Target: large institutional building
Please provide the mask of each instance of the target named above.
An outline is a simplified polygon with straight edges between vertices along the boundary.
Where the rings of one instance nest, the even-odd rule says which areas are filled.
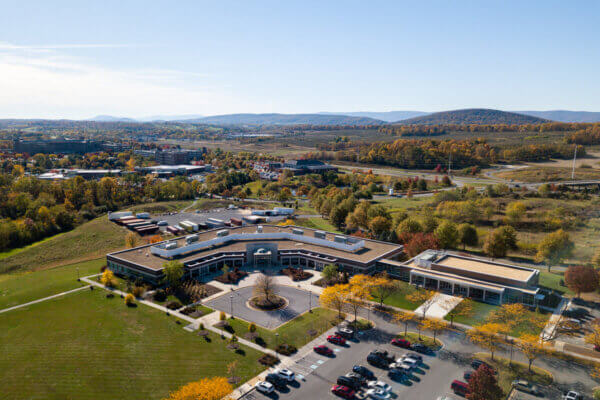
[[[202,279],[227,265],[231,268],[248,268],[261,269],[290,266],[321,270],[328,264],[334,264],[351,274],[385,271],[392,277],[441,292],[468,297],[494,304],[509,302],[519,302],[534,306],[539,299],[538,270],[499,263],[461,255],[429,250],[405,262],[399,261],[404,246],[391,243],[359,238],[310,229],[286,226],[248,226],[211,230],[196,234],[108,254],[106,265],[117,274],[141,278],[156,284],[162,280],[163,263],[172,260],[177,260],[184,264],[186,278]]]

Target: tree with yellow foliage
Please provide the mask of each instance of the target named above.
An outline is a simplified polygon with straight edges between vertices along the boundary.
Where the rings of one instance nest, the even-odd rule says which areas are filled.
[[[136,162],[134,158],[130,158],[127,162],[126,164],[128,172],[129,171],[133,171],[135,170]]]
[[[427,318],[422,320],[420,325],[423,330],[428,330],[432,332],[433,334],[434,344],[436,340],[437,333],[443,330],[447,327],[447,323],[445,321],[438,319]]]
[[[106,268],[103,273],[100,279],[100,282],[104,285],[109,288],[114,288],[116,285],[116,279],[115,279],[113,271],[108,268]]]
[[[131,248],[135,247],[136,246],[138,241],[138,237],[136,233],[132,232],[131,232],[126,235],[125,240],[126,247]]]
[[[399,323],[403,323],[405,328],[404,335],[405,336],[407,335],[408,323],[417,319],[417,316],[413,313],[400,312],[395,314],[394,315],[394,322]]]
[[[231,393],[233,389],[231,385],[225,377],[202,378],[200,381],[188,383],[172,393],[168,397],[162,400],[219,400]]]
[[[505,339],[507,339],[508,334],[513,328],[521,323],[526,319],[527,315],[527,308],[522,304],[516,303],[511,304],[504,304],[498,309],[492,312],[488,318],[488,322],[500,324],[509,328],[505,330]]]
[[[133,294],[129,293],[125,296],[124,301],[127,306],[134,306],[135,304],[135,298]]]
[[[484,348],[490,351],[492,360],[494,359],[494,353],[500,348],[502,340],[498,335],[506,330],[506,326],[499,323],[487,323],[476,327],[475,327],[467,331],[467,337],[471,342]]]
[[[585,342],[594,346],[600,346],[600,323],[599,321],[595,321],[590,325],[591,332],[585,336]]]
[[[473,305],[473,301],[465,297],[461,302],[450,310],[447,315],[450,319],[451,325],[449,326],[453,327],[453,322],[456,317],[469,317],[474,314]]]
[[[370,278],[373,280],[371,287],[371,294],[375,300],[379,301],[381,307],[384,301],[395,292],[398,288],[391,279],[390,280],[385,272],[381,275],[377,277]]]
[[[344,305],[348,299],[350,295],[350,284],[337,284],[332,286],[325,288],[319,297],[320,302],[323,307],[330,308],[338,311],[338,314],[341,319],[342,315],[342,310]]]
[[[520,341],[517,341],[516,345],[529,361],[529,367],[528,369],[531,373],[531,368],[533,363],[535,359],[542,355],[546,353],[546,349],[543,341],[541,341],[539,336],[531,334],[525,333],[519,337]]]
[[[435,303],[432,300],[436,292],[431,290],[422,289],[418,289],[406,296],[406,299],[414,303],[422,303],[420,307],[423,313],[421,318],[425,318],[426,313],[431,306]]]

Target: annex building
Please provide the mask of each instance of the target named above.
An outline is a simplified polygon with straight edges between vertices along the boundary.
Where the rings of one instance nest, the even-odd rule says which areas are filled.
[[[159,284],[163,276],[163,263],[172,260],[178,260],[184,265],[186,278],[201,279],[215,273],[226,265],[232,268],[266,269],[292,266],[310,269],[321,270],[328,264],[335,264],[343,271],[353,274],[361,273],[368,274],[385,271],[392,277],[424,288],[494,304],[518,302],[534,307],[543,298],[538,287],[539,270],[495,262],[480,258],[434,250],[428,250],[407,261],[399,261],[403,249],[401,245],[294,226],[254,225],[211,230],[170,240],[107,254],[107,266],[117,274],[132,277],[141,277],[148,282]]]

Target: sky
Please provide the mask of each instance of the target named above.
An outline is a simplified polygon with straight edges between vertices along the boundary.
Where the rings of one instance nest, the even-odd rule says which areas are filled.
[[[98,2],[3,0],[0,28],[0,118],[59,118],[82,119],[102,114],[137,118],[154,115],[253,113],[292,113],[407,110],[434,111],[476,107],[510,110],[547,110],[560,109],[600,111],[600,1],[373,1],[250,1],[144,1],[126,0]]]

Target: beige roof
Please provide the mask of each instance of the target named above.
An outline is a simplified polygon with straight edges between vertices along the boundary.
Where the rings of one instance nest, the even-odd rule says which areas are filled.
[[[441,259],[433,263],[458,270],[475,272],[476,273],[503,277],[508,279],[526,282],[529,280],[533,273],[533,271],[529,269],[522,269],[518,267],[514,267],[506,266],[471,258],[462,258],[451,255],[446,255]]]
[[[220,247],[208,248],[185,255],[177,260],[185,263],[198,258],[220,253],[246,251],[247,243],[276,243],[279,250],[304,250],[336,258],[343,258],[362,263],[367,263],[402,249],[401,245],[364,239],[365,246],[361,249],[354,253],[318,245],[291,240],[242,240],[228,243]],[[166,259],[153,255],[150,251],[150,246],[144,246],[110,254],[114,257],[156,270],[160,270]],[[243,227],[223,228],[198,233],[199,241],[203,241],[215,238],[218,230],[228,229],[232,233],[251,233],[256,232],[257,226],[252,225]],[[303,227],[262,225],[264,233],[289,231],[293,228],[303,229],[305,235],[312,235],[315,230]],[[179,247],[185,245],[185,237],[181,237],[177,239]],[[336,234],[327,232],[326,239],[333,241]]]

